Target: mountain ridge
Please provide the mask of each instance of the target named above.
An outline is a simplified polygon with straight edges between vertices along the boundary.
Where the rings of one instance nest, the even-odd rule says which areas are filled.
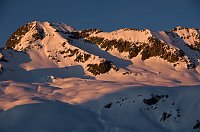
[[[104,32],[98,29],[93,29],[77,31],[73,29],[74,28],[68,26],[71,31],[72,32],[66,31],[66,29],[67,25],[63,24],[54,24],[49,23],[49,25],[53,27],[55,30],[55,32],[59,32],[65,34],[70,34],[71,32],[71,37],[70,35],[66,39],[68,40],[82,38],[90,41],[99,45],[101,43],[100,47],[106,50],[106,51],[112,48],[111,46],[115,46],[115,48],[117,47],[119,52],[129,52],[129,58],[135,57],[140,52],[141,48],[142,47],[137,47],[138,43],[150,43],[151,44],[146,44],[147,46],[146,48],[153,43],[157,43],[156,47],[154,48],[159,48],[158,46],[162,44],[163,45],[164,44],[176,49],[178,48],[181,50],[180,57],[183,56],[184,52],[180,47],[176,47],[174,43],[172,42],[181,41],[179,40],[172,40],[179,36],[182,39],[184,39],[192,37],[193,38],[188,41],[189,40],[184,40],[185,46],[189,47],[190,49],[199,51],[200,40],[199,29],[191,28],[184,28],[179,26],[171,30],[174,32],[164,31],[158,32],[152,31],[148,29],[141,30],[135,29],[128,29],[128,28],[116,30],[117,31],[108,32]],[[35,21],[35,22],[30,23],[25,25],[20,28],[11,36],[7,42],[5,47],[10,48],[14,47],[9,43],[15,43],[13,44],[20,43],[18,41],[20,41],[20,37],[16,38],[17,34],[21,30],[22,36],[24,35],[23,33],[25,32],[25,35],[27,29],[23,30],[24,27],[27,28],[29,27],[26,25],[31,25],[35,23],[36,33],[32,33],[32,38],[36,40],[45,38],[44,30],[43,28],[39,28],[37,27],[42,27],[40,22]],[[118,47],[114,44],[110,44],[111,42],[115,40],[116,41],[112,43],[121,43],[119,42],[120,40],[123,45],[124,41],[125,41],[124,47]],[[154,53],[152,53],[156,55],[144,55],[142,59],[147,59],[152,56],[158,56]],[[185,34],[180,31],[184,30],[187,30],[186,34],[187,33],[191,32],[191,36],[187,34],[186,35],[188,36],[184,37]],[[167,59],[170,62],[177,61],[177,54],[172,57],[176,60]],[[129,48],[128,50],[130,51],[126,51],[127,46],[127,44]],[[18,40],[17,42],[13,42],[12,41],[14,40]],[[131,45],[130,42],[131,42],[135,43]],[[162,56],[159,57],[167,58]],[[145,50],[144,52],[149,52]],[[132,49],[130,48],[132,45]],[[157,52],[158,54],[158,51],[154,51]],[[115,34],[117,35],[112,35]],[[160,39],[163,38],[165,39]],[[105,42],[108,41],[110,42]]]
[[[55,68],[73,66],[79,65],[83,67],[85,74],[96,78],[105,80],[109,77],[113,80],[117,79],[110,74],[114,74],[120,76],[117,80],[121,77],[127,76],[128,80],[132,79],[136,77],[135,69],[144,69],[150,73],[147,74],[163,72],[159,65],[161,64],[171,71],[180,72],[187,71],[187,69],[194,69],[187,74],[194,73],[198,81],[200,55],[199,51],[200,37],[200,29],[177,27],[169,31],[162,31],[158,32],[147,29],[142,30],[125,28],[110,32],[104,32],[98,29],[76,30],[70,26],[63,23],[54,24],[54,23],[36,21],[24,25],[14,32],[12,36],[8,40],[5,46],[4,50],[9,49],[29,54],[31,60],[27,63],[21,64],[22,68],[26,70],[31,70],[45,68]],[[39,64],[41,60],[47,64]]]

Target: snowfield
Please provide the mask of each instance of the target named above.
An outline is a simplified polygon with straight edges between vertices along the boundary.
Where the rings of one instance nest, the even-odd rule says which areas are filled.
[[[196,132],[200,131],[200,64],[200,29],[177,27],[169,31],[162,31],[158,32],[147,29],[142,30],[134,29],[122,29],[111,32],[104,32],[96,29],[77,31],[68,25],[61,23],[56,24],[47,22],[40,22],[36,21],[25,25],[18,29],[11,37],[4,48],[0,49],[0,132],[91,132],[182,132]]]
[[[124,83],[107,82],[74,78],[68,79],[59,79],[52,83],[48,84],[31,84],[11,82],[1,82],[1,99],[0,130],[4,132],[17,131],[23,132],[28,131],[34,132],[39,131],[49,132],[60,131],[75,131],[79,132],[88,131],[103,131],[108,132],[112,131],[133,132],[131,131],[145,132],[150,130],[158,132],[179,131],[185,132],[192,131],[198,131],[199,127],[195,128],[198,122],[200,116],[199,111],[200,107],[199,102],[200,98],[199,93],[199,86],[179,86],[175,85],[170,87],[164,86],[156,86],[134,83],[130,84]]]

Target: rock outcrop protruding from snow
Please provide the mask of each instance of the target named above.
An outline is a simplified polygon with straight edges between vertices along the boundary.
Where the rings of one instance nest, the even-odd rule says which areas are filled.
[[[198,61],[200,57],[199,51],[200,37],[199,39],[200,33],[198,29],[190,28],[178,28],[178,32],[176,27],[170,31],[160,32],[155,32],[147,29],[143,30],[127,29],[121,29],[116,31],[110,32],[104,32],[97,29],[83,30],[79,32],[79,35],[85,39],[90,42],[98,45],[102,49],[108,52],[111,52],[115,50],[120,53],[125,53],[124,58],[132,59],[140,54],[142,60],[150,59],[152,57],[158,57],[172,63],[176,66],[181,62],[185,63],[188,69],[194,68],[199,65]],[[183,37],[184,33],[187,34],[187,37]],[[184,29],[184,31],[179,31]],[[188,36],[191,35],[191,39],[190,36]]]

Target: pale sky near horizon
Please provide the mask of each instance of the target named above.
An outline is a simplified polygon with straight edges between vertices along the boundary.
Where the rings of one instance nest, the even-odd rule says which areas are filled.
[[[190,27],[200,28],[200,14],[199,16],[200,8],[200,0],[56,0],[58,1],[52,0],[0,0],[0,46],[4,46],[7,40],[12,33],[18,28],[22,25],[35,20],[43,21],[58,22],[63,22],[77,29],[96,28],[106,31],[110,31],[115,30],[121,28],[136,28],[141,29],[148,28],[152,30],[168,30],[177,26],[181,26]]]

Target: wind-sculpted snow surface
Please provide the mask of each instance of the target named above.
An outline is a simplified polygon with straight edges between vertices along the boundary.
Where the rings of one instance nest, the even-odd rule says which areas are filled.
[[[158,32],[147,29],[142,30],[134,29],[121,29],[110,32],[104,32],[98,29],[90,29],[78,31],[68,25],[61,23],[56,24],[47,22],[40,22],[36,21],[27,24],[18,29],[9,39],[5,47],[0,49],[0,132],[9,132],[14,131],[27,132],[86,132],[90,131],[97,132],[145,132],[149,131],[160,132],[167,132],[171,131],[182,132],[195,132],[200,131],[200,107],[199,103],[200,99],[200,67],[199,63],[200,59],[200,29],[177,27],[169,31],[162,31]]]

